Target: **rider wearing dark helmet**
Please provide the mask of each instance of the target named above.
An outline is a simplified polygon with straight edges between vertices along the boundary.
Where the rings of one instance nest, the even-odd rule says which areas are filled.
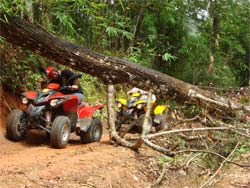
[[[48,78],[49,79],[50,79],[49,83],[56,83],[60,85],[61,86],[67,86],[67,89],[63,90],[63,93],[68,94],[72,94],[77,96],[78,98],[78,103],[81,104],[83,100],[83,91],[80,85],[78,78],[80,78],[80,75],[78,75],[78,76],[68,69],[61,70],[57,70],[55,67],[49,66],[45,68],[46,74]]]

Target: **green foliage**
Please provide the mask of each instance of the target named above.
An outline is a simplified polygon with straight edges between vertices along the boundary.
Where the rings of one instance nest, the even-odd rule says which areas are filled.
[[[124,0],[114,1],[114,4],[103,1],[81,0],[59,0],[53,1],[45,0],[43,1],[33,2],[34,20],[50,31],[74,42],[112,56],[117,56],[148,67],[153,68],[190,83],[197,84],[207,85],[212,82],[217,86],[227,87],[241,85],[247,79],[245,73],[250,70],[246,55],[249,54],[249,45],[250,37],[248,16],[250,12],[249,8],[249,2],[244,0],[223,2],[217,2],[217,7],[213,7],[206,1],[196,1],[188,2],[180,0],[172,1],[163,0],[159,1],[155,0],[151,1],[146,0],[142,3],[141,1],[128,1]],[[28,0],[2,0],[0,4],[0,12],[6,12],[27,19],[29,18],[31,9],[27,6]],[[213,37],[213,19],[211,10],[216,9],[220,24],[219,32],[220,36],[218,49],[214,49]],[[207,74],[207,69],[210,63],[209,58],[212,51],[215,58],[215,63],[214,72]],[[132,46],[134,38],[134,34],[141,11],[141,26],[137,28],[139,30],[135,46]],[[22,60],[23,64],[30,62],[30,60]],[[0,37],[0,41],[4,42],[4,38]],[[16,62],[21,62],[17,57]]]
[[[172,55],[168,53],[164,53],[162,56],[162,59],[167,62],[170,62],[176,60],[177,57]]]
[[[43,27],[54,34],[78,44],[95,50],[107,55],[128,59],[135,63],[155,69],[195,85],[199,84],[206,85],[212,82],[216,86],[227,88],[241,85],[248,78],[244,72],[250,71],[249,63],[250,45],[250,30],[249,26],[250,2],[246,0],[232,1],[217,1],[216,13],[219,19],[219,48],[215,48],[214,43],[212,9],[215,7],[210,7],[210,3],[215,1],[152,0],[138,1],[117,0],[112,5],[109,1],[77,0],[45,0],[41,1],[33,1],[34,15],[34,20]],[[4,38],[0,36],[0,52],[1,70],[0,81],[15,90],[35,90],[39,88],[37,80],[40,76],[39,68],[53,63],[47,60],[23,50],[10,48],[5,42]],[[212,151],[217,151],[224,156],[229,155],[239,138],[230,134],[230,139],[226,140],[228,136],[221,132],[214,135],[218,142],[209,143],[210,139],[193,142],[188,142],[176,136],[166,137],[175,144],[173,148],[184,149],[190,148],[205,149]],[[89,75],[83,73],[80,82],[84,91],[84,100],[92,104],[100,102],[106,104],[107,90],[106,86],[97,79]],[[26,3],[32,0],[1,0],[0,7],[0,13],[5,12],[29,20],[30,10]],[[202,160],[201,167],[214,168],[220,165],[221,159],[209,154],[198,154]],[[188,118],[205,113],[200,107],[188,104],[180,110]],[[176,165],[184,162],[184,155],[172,158],[164,156],[158,159],[160,167],[165,163]],[[242,139],[239,147],[235,154],[236,156],[247,152],[250,146],[249,141]],[[127,87],[119,85],[115,87],[118,91],[117,96],[125,97]],[[207,71],[212,53],[214,57],[214,71],[208,75]],[[107,109],[105,108],[101,111],[97,111],[94,115],[103,119],[107,118]],[[172,109],[179,108],[175,101],[168,101]],[[239,102],[245,103],[250,101],[242,97]],[[137,37],[134,45],[136,27],[138,30]],[[141,15],[141,25],[137,21]]]
[[[117,28],[111,27],[107,27],[106,29],[106,33],[107,32],[109,36],[113,37],[117,37],[118,35],[119,30]]]
[[[6,44],[4,45],[0,45],[1,52],[0,54],[1,60],[0,81],[6,85],[15,92],[18,90],[21,91],[29,90],[33,90],[37,88],[37,81],[40,76],[39,69],[40,67],[38,63],[40,62],[40,58],[37,56],[31,53],[25,52],[20,49],[15,49]]]
[[[62,28],[61,27],[61,31],[65,31],[66,30],[69,34],[70,37],[73,38],[76,31],[75,30],[73,26],[74,23],[75,25],[75,22],[74,22],[72,17],[67,15],[62,12],[54,12],[56,13],[52,13],[56,18],[57,19],[58,19]]]
[[[174,160],[174,158],[168,156],[164,156],[159,158],[158,157],[158,162],[161,167],[167,162],[173,162]]]
[[[201,115],[203,113],[203,109],[201,107],[193,105],[188,105],[183,109],[182,110],[182,111],[185,117],[191,117],[189,118],[194,117],[197,115]]]
[[[144,18],[143,23],[143,28],[144,26],[146,30],[145,30],[146,32],[144,32],[144,36],[147,32],[149,39],[150,42],[151,40],[151,42],[156,39],[157,30],[157,26],[156,25],[157,19],[153,13],[149,12],[148,11]]]
[[[84,94],[84,101],[89,103],[90,104],[94,105],[99,103],[106,104],[107,93],[107,89],[106,85],[101,82],[97,79],[87,74],[81,73],[82,74],[82,78],[80,79],[80,83],[82,87]],[[105,107],[100,111],[96,111],[94,115],[94,117],[98,117],[102,119],[105,119],[107,116],[107,108]]]
[[[27,7],[25,5],[25,0],[1,0],[0,7],[0,13],[6,12],[7,13],[14,15],[19,15],[24,12],[27,12]]]
[[[5,38],[1,36],[0,37],[0,43],[4,43],[5,42]]]
[[[241,146],[238,150],[239,153],[242,154],[246,153],[247,150],[247,146],[245,144]]]

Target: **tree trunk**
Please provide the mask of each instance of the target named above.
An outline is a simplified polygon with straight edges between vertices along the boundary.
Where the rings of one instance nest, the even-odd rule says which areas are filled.
[[[241,86],[245,87],[246,86],[250,86],[250,40],[248,40],[240,39],[241,44],[245,52],[245,66],[249,68],[246,68],[242,70],[241,71],[240,76]]]
[[[147,5],[146,6],[142,5],[140,9],[139,14],[138,14],[136,23],[133,35],[133,38],[131,46],[135,46],[137,42],[138,38],[141,28],[142,23],[144,16],[144,11]]]
[[[0,14],[0,35],[5,37],[6,41],[32,51],[58,63],[65,65],[79,71],[87,73],[100,79],[104,82],[108,84],[126,83],[139,88],[147,90],[152,89],[155,94],[162,97],[174,96],[180,99],[189,101],[196,105],[200,105],[209,110],[214,111],[219,111],[223,113],[231,114],[233,109],[244,109],[250,113],[250,107],[240,105],[221,97],[217,96],[213,93],[206,91],[162,73],[124,60],[110,57],[103,55],[69,42],[63,40],[48,32],[43,28],[38,25],[28,23],[18,18],[10,16],[6,14]]]

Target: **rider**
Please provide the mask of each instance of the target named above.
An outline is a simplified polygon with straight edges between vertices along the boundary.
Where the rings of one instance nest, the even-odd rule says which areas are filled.
[[[144,90],[140,89],[136,87],[133,88],[126,93],[129,95],[130,95],[134,93],[138,93],[138,91],[141,95],[141,97],[140,98],[144,100],[147,100],[148,96],[148,92]],[[156,100],[156,96],[153,94],[152,93],[151,102],[155,102]]]
[[[55,67],[49,66],[45,68],[46,74],[48,78],[49,79],[50,79],[49,83],[56,83],[61,85],[59,86],[67,86],[68,89],[63,93],[74,95],[78,97],[78,104],[81,104],[83,101],[83,92],[79,82],[78,78],[71,79],[75,74],[71,71],[68,69],[61,70],[57,70]],[[43,80],[39,80],[41,84],[42,87],[44,87],[43,83],[44,84]]]

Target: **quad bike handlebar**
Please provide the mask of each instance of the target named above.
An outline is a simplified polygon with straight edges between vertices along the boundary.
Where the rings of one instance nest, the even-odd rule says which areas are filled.
[[[72,87],[70,86],[62,86],[57,90],[62,91],[60,90],[70,89]]]
[[[71,90],[75,88],[69,85],[67,86],[60,86],[59,84],[53,83],[51,83],[47,85],[48,90],[49,89],[52,89],[62,92],[70,91]]]
[[[72,75],[67,81],[67,83],[68,83],[73,80],[80,78],[81,78],[81,74],[75,73],[77,74]]]

